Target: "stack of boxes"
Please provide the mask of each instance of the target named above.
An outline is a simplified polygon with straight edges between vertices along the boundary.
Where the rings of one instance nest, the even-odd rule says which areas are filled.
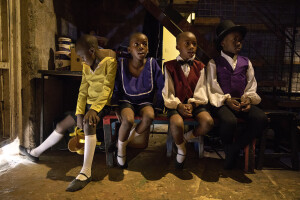
[[[56,51],[55,54],[55,68],[56,70],[78,71],[82,71],[82,65],[80,57],[76,54],[74,46],[75,45],[71,43],[71,39],[69,38],[63,37],[59,37],[58,39],[58,43],[59,51]]]

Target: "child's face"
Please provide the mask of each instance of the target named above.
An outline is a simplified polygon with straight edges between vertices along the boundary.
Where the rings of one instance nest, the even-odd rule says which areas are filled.
[[[235,54],[237,54],[241,51],[242,45],[242,40],[243,40],[242,36],[240,32],[232,32],[228,34],[227,34],[221,43],[221,44],[223,51],[228,52]]]
[[[191,33],[187,33],[183,35],[182,35],[179,40],[176,46],[176,49],[180,52],[180,56],[183,60],[187,60],[193,58],[194,54],[195,55],[197,48],[197,41],[195,35]]]
[[[148,39],[145,35],[141,34],[134,36],[130,41],[129,48],[128,46],[128,51],[132,56],[135,59],[139,60],[143,60],[146,56],[148,52]]]
[[[92,49],[88,49],[78,46],[80,47],[76,47],[75,50],[78,56],[80,56],[83,62],[85,62],[87,65],[92,66],[94,62],[95,58],[94,54]]]

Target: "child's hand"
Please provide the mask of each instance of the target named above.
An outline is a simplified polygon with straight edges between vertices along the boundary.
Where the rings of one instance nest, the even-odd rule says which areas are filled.
[[[95,127],[98,123],[100,120],[100,118],[98,116],[96,111],[92,109],[90,109],[86,114],[84,117],[83,122],[83,124],[88,123],[88,124],[93,126]]]
[[[248,112],[250,110],[251,106],[251,102],[250,98],[246,98],[245,100],[241,102],[241,111],[246,112]]]
[[[185,104],[187,110],[191,113],[192,113],[193,109],[193,105],[191,104]]]
[[[239,112],[241,110],[241,106],[239,102],[238,101],[234,99],[229,98],[225,100],[227,101],[225,102],[231,109]]]
[[[193,106],[190,104],[184,104],[180,103],[179,105],[178,103],[177,109],[179,113],[185,117],[192,117],[192,108],[189,106]]]
[[[82,114],[78,114],[77,117],[77,127],[81,129],[83,129],[83,115]]]

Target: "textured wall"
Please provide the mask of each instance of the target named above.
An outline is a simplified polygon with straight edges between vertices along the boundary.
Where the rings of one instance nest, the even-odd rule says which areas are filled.
[[[40,69],[48,69],[48,63],[53,63],[53,51],[55,48],[56,20],[56,16],[54,12],[53,2],[48,0],[41,3],[37,0],[21,0],[21,25],[22,57],[22,99],[23,121],[23,144],[31,147],[35,145],[35,141],[34,137],[39,133],[38,124],[40,117],[36,115],[37,104],[36,99],[36,78],[40,76],[37,72]]]

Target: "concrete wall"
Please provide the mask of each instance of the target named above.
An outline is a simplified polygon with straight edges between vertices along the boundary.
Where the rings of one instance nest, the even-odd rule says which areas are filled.
[[[33,147],[35,144],[34,136],[39,134],[38,124],[40,117],[36,115],[37,104],[36,99],[36,78],[41,76],[37,73],[39,69],[48,69],[49,64],[53,63],[53,52],[55,48],[55,36],[57,27],[56,24],[56,16],[54,12],[53,1],[45,1],[42,3],[37,0],[21,0],[21,25],[22,57],[22,91],[23,129],[23,142],[25,146]]]

